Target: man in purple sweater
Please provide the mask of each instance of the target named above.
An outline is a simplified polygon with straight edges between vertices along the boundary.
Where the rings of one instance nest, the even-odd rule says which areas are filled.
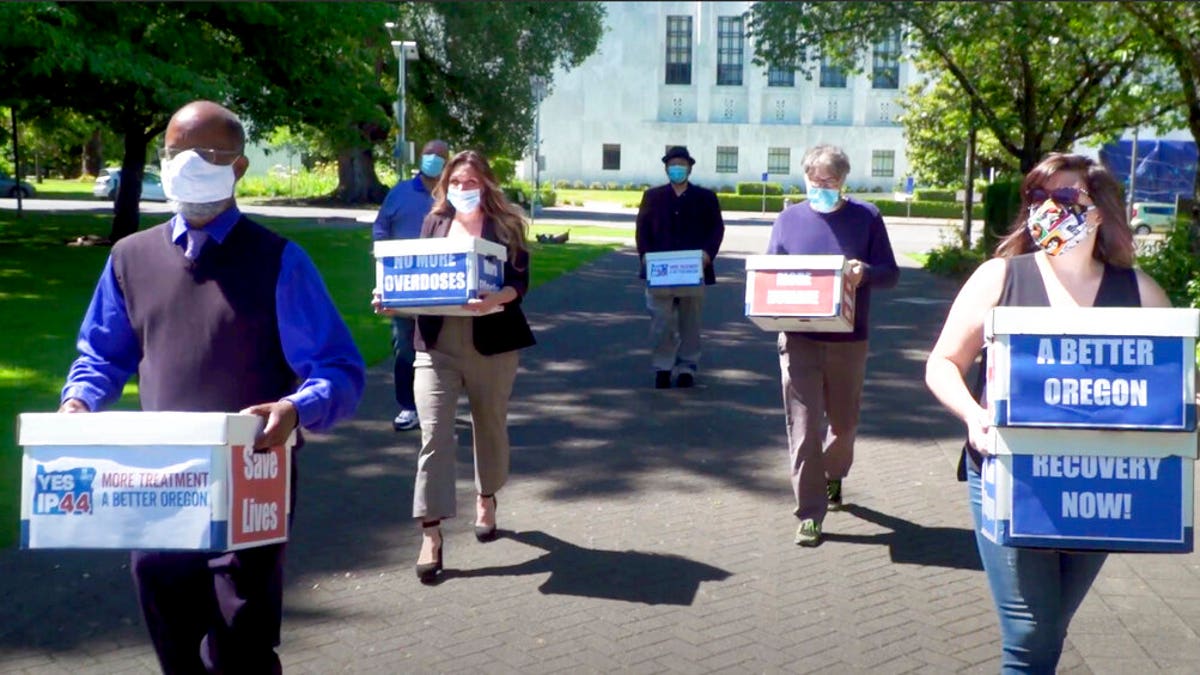
[[[800,521],[794,542],[805,547],[821,543],[823,520],[830,506],[841,506],[842,481],[851,468],[868,348],[868,319],[872,288],[894,288],[900,273],[882,217],[874,205],[841,194],[850,168],[848,157],[839,147],[823,145],[810,148],[803,160],[808,199],[783,211],[773,224],[767,254],[843,254],[850,262],[847,278],[856,291],[854,329],[847,333],[780,333],[779,344],[783,397],[791,463],[791,479],[797,506],[794,513]]]

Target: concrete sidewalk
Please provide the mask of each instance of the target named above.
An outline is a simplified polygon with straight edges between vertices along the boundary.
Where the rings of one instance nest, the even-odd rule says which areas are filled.
[[[845,485],[846,508],[826,520],[827,542],[813,550],[792,544],[793,527],[775,339],[743,319],[742,254],[761,251],[762,241],[748,234],[730,240],[718,262],[719,283],[706,296],[703,368],[696,389],[654,391],[646,341],[648,322],[632,252],[619,251],[536,290],[526,302],[540,344],[524,353],[512,405],[513,477],[498,499],[502,539],[483,546],[471,535],[473,486],[465,405],[460,414],[459,518],[446,522],[445,581],[422,587],[412,573],[420,537],[410,516],[417,433],[393,434],[390,368],[374,368],[358,419],[308,444],[301,458],[298,511],[289,558],[282,655],[287,673],[563,672],[986,673],[998,670],[998,628],[971,532],[964,486],[953,478],[962,431],[923,387],[923,365],[957,285],[907,268],[897,289],[877,295],[868,379],[855,467]],[[0,673],[155,673],[156,664],[135,607],[124,554],[118,552],[0,551]],[[1113,555],[1073,624],[1062,673],[1195,672],[1200,647],[1200,555]]]

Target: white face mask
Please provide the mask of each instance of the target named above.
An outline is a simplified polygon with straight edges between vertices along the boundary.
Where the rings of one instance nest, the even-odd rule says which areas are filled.
[[[181,203],[210,203],[223,201],[232,197],[236,178],[233,165],[214,165],[206,161],[195,151],[189,150],[180,153],[171,159],[162,162],[162,182],[165,195],[169,200]]]
[[[447,193],[447,199],[456,211],[465,215],[469,215],[479,208],[481,197],[481,189],[465,190],[460,188],[450,187]]]

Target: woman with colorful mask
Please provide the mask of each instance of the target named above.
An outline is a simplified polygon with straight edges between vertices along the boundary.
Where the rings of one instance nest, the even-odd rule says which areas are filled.
[[[959,479],[967,481],[977,544],[1002,627],[1002,672],[1053,673],[1062,651],[1068,625],[1105,561],[1105,554],[1007,547],[993,543],[979,532],[981,515],[980,468],[989,444],[990,423],[982,377],[972,393],[964,377],[984,345],[984,320],[995,306],[1062,307],[1120,306],[1170,307],[1169,299],[1154,280],[1134,267],[1134,245],[1122,203],[1120,185],[1103,166],[1087,157],[1053,152],[1029,172],[1022,184],[1023,206],[1010,234],[999,245],[995,257],[981,265],[960,290],[927,362],[926,383],[938,399],[966,424],[968,437],[959,466]]]
[[[508,404],[518,366],[518,351],[536,342],[520,306],[529,282],[529,253],[526,246],[527,224],[521,211],[507,201],[485,157],[471,150],[457,153],[446,165],[433,191],[434,203],[422,226],[421,238],[478,237],[507,247],[503,288],[465,306],[477,316],[417,316],[414,390],[422,434],[413,503],[413,515],[422,525],[422,545],[416,566],[416,574],[423,583],[435,582],[443,568],[443,540],[440,520],[456,516],[455,458],[457,447],[455,427],[459,395],[466,391],[472,419],[476,485],[475,537],[482,543],[496,538],[497,491],[506,483],[509,471]],[[389,312],[379,308],[378,296],[374,304],[380,313]]]

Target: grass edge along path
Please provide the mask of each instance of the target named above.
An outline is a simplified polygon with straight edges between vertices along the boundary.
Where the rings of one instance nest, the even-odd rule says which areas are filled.
[[[75,358],[75,336],[109,251],[108,247],[67,247],[63,242],[85,234],[105,235],[112,218],[106,214],[29,212],[17,220],[13,211],[0,211],[0,332],[4,345],[0,353],[0,547],[15,545],[19,522],[19,494],[20,450],[16,443],[16,416],[21,412],[55,410],[69,364]],[[390,357],[390,331],[386,318],[374,315],[368,299],[375,278],[370,256],[370,226],[364,223],[359,227],[320,227],[300,219],[255,218],[261,223],[298,243],[313,260],[367,363],[372,366]],[[617,243],[574,242],[563,245],[543,245],[531,241],[531,290],[619,247]],[[118,408],[136,409],[136,383],[127,386]],[[162,215],[144,215],[143,229],[163,221]]]

